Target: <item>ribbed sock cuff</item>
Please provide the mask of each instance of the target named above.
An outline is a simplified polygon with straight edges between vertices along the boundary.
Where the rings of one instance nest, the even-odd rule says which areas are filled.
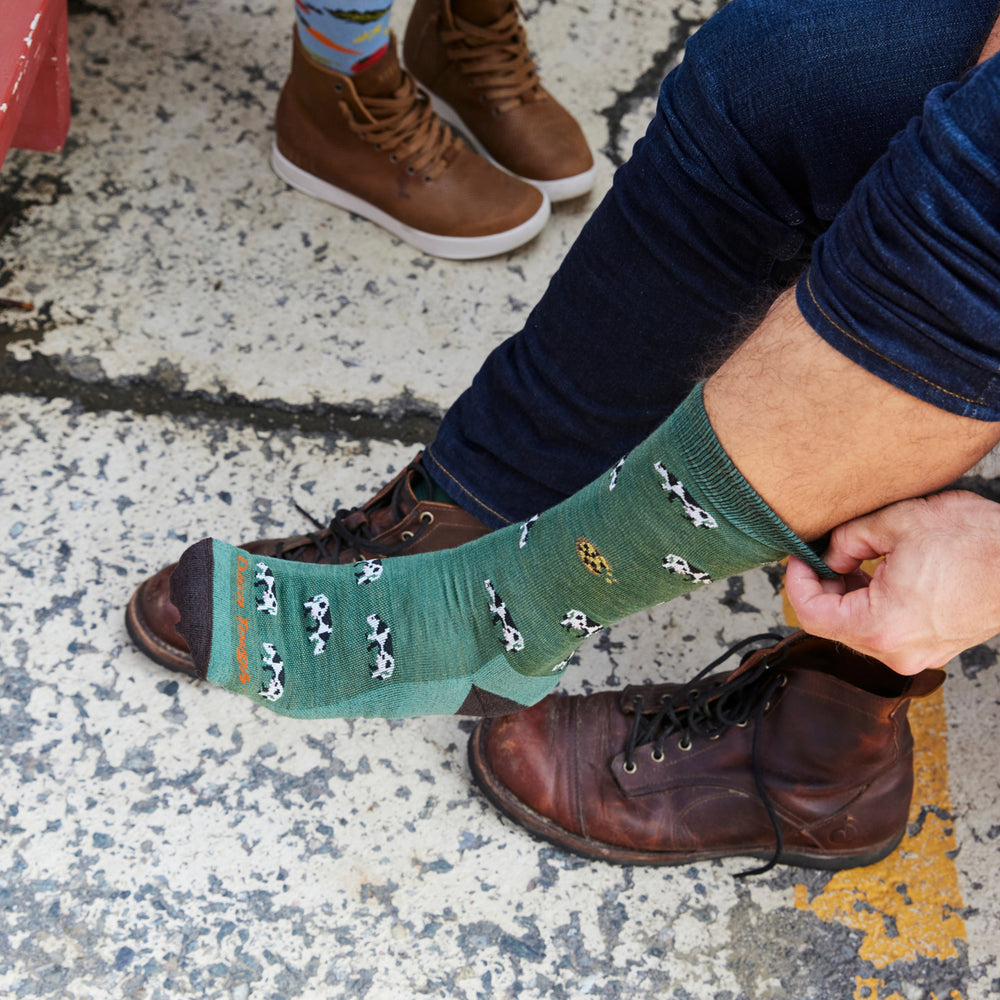
[[[704,407],[703,383],[699,383],[671,416],[672,437],[702,494],[711,497],[712,506],[735,527],[764,545],[796,555],[825,578],[833,578],[838,575],[827,566],[813,547],[798,537],[778,516],[743,477],[723,448],[712,427]]]

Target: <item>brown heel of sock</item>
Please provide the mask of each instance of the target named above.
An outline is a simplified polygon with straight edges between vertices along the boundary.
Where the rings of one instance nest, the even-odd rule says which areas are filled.
[[[175,629],[186,641],[196,668],[196,675],[202,679],[206,678],[211,650],[213,615],[212,585],[214,564],[212,538],[207,538],[186,549],[171,576],[169,587],[171,601],[181,614]]]

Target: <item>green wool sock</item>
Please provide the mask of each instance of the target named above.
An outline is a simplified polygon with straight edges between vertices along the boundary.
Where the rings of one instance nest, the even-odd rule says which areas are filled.
[[[171,594],[196,665],[208,680],[292,717],[399,717],[442,713],[497,714],[533,704],[554,687],[577,644],[607,624],[708,583],[794,552],[826,575],[831,575],[813,551],[787,528],[739,474],[712,432],[698,387],[663,425],[605,475],[549,511],[451,550],[337,566],[320,566],[260,557],[208,538],[187,550],[172,577]]]

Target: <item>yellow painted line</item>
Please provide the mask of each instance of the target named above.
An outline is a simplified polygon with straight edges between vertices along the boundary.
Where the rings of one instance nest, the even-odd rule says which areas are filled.
[[[913,838],[907,833],[899,848],[887,858],[872,866],[835,873],[821,891],[810,898],[805,884],[795,886],[795,905],[829,922],[835,922],[865,932],[858,956],[880,969],[898,961],[913,961],[919,957],[945,960],[958,957],[956,942],[967,940],[965,924],[959,913],[962,905],[956,866],[948,854],[956,848],[952,821],[942,820],[934,810],[951,815],[946,738],[947,728],[942,689],[929,697],[911,704],[908,713],[915,744],[914,757],[915,782],[909,821],[913,824],[927,808],[920,830]],[[879,994],[882,980],[858,978],[854,1000],[906,1000],[897,994]],[[786,622],[797,627],[794,612],[783,595]],[[948,996],[932,1000],[963,1000],[956,989]]]
[[[857,977],[855,991],[853,995],[853,1000],[908,1000],[899,993],[894,991],[890,994],[880,992],[884,987],[884,981],[880,979]],[[930,1000],[964,1000],[958,990],[952,990],[947,998],[943,997],[939,998],[934,992],[930,993]]]

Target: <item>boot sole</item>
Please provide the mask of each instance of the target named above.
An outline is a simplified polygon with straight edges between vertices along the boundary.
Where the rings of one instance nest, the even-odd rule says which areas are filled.
[[[150,630],[141,612],[141,595],[145,582],[136,589],[127,606],[125,616],[126,629],[133,642],[143,654],[158,664],[172,671],[186,675],[194,679],[197,675],[194,663],[188,654],[167,644]]]
[[[578,856],[613,864],[664,867],[741,856],[769,862],[774,854],[772,849],[749,847],[745,850],[734,848],[680,852],[655,852],[635,850],[593,840],[571,833],[541,814],[534,811],[515,796],[496,778],[488,764],[486,754],[486,738],[491,720],[483,719],[471,734],[468,746],[469,764],[476,784],[494,806],[509,819],[536,837]],[[867,851],[841,854],[783,851],[777,859],[777,863],[813,869],[840,870],[867,866],[878,862],[893,852],[902,840],[905,826],[890,841],[874,846]]]
[[[524,222],[508,230],[479,237],[451,237],[423,231],[407,225],[376,206],[307,172],[294,164],[280,152],[275,143],[272,147],[270,163],[277,176],[297,190],[360,216],[378,225],[416,248],[429,254],[447,259],[462,260],[480,259],[504,253],[517,248],[537,236],[550,217],[551,208],[549,199],[545,198],[536,213]]]
[[[454,108],[431,91],[427,91],[431,99],[432,105],[437,115],[454,128],[458,129],[477,153],[498,168],[527,183],[546,194],[552,204],[582,196],[591,190],[596,180],[596,164],[584,172],[574,175],[548,180],[535,179],[515,172],[494,158]]]

